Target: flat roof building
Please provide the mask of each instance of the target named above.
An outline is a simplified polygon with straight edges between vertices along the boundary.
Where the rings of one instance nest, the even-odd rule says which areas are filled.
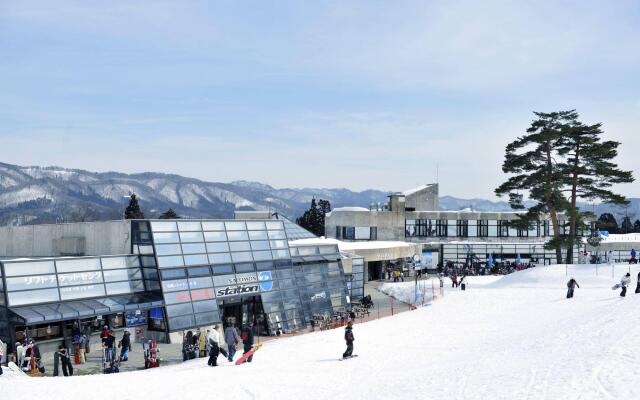
[[[469,263],[474,262],[485,263],[491,254],[495,261],[514,261],[519,254],[524,262],[540,264],[550,264],[555,262],[555,252],[543,248],[550,235],[550,222],[546,217],[526,229],[518,229],[510,223],[518,218],[518,212],[482,212],[470,210],[450,211],[438,210],[438,184],[429,184],[402,192],[390,195],[387,205],[373,204],[368,208],[358,207],[346,207],[333,209],[325,218],[325,237],[346,241],[403,241],[423,244],[423,263],[434,267],[440,262]],[[378,280],[378,272],[369,270],[369,275]],[[575,248],[574,255],[579,251]]]

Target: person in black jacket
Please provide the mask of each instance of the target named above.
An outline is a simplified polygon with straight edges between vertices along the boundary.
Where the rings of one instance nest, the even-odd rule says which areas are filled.
[[[579,286],[576,280],[572,277],[567,283],[567,285],[568,289],[566,298],[572,298],[573,296],[575,287],[578,287],[579,289]]]
[[[638,293],[640,293],[640,273],[639,271],[637,278],[637,286],[635,291],[636,295]]]
[[[62,343],[54,355],[54,369],[53,376],[59,376],[58,368],[61,363],[62,371],[64,376],[73,376],[73,367],[71,362],[70,357],[66,349]]]
[[[241,337],[243,341],[244,353],[249,352],[252,348],[254,344],[254,327],[253,322],[249,322],[248,326],[243,330]],[[252,354],[245,362],[251,362],[253,358]]]
[[[128,361],[128,354],[131,347],[130,332],[125,330],[122,338],[118,345],[121,348],[120,353],[120,357],[121,361]]]
[[[352,357],[353,353],[353,347],[354,337],[352,329],[352,323],[353,322],[349,321],[345,329],[345,333],[344,338],[346,342],[347,346],[346,350],[343,354],[343,358],[347,358]]]

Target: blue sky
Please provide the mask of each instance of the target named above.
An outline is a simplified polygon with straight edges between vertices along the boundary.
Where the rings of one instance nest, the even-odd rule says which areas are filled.
[[[280,187],[345,187],[356,190],[369,188],[400,190],[436,180],[436,165],[443,195],[493,198],[493,188],[505,178],[500,170],[505,144],[524,132],[532,118],[532,112],[577,108],[585,122],[603,122],[607,137],[621,141],[620,166],[639,171],[640,122],[640,2],[556,1],[552,2],[480,1],[161,1],[4,1],[0,3],[0,161],[26,165],[55,165],[99,171],[170,172],[212,181],[254,180]],[[640,184],[619,188],[627,196],[640,197]]]

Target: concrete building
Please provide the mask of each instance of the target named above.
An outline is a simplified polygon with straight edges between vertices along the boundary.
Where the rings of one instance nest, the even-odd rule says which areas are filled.
[[[371,204],[370,208],[352,207],[336,208],[327,215],[325,221],[325,237],[346,241],[403,241],[423,244],[423,263],[434,268],[440,262],[468,263],[473,262],[486,263],[490,254],[496,262],[513,261],[519,254],[523,261],[539,264],[552,264],[555,259],[555,252],[544,249],[544,244],[550,235],[550,222],[546,217],[527,229],[519,229],[509,224],[518,218],[518,212],[480,212],[471,210],[453,211],[438,211],[438,184],[429,184],[389,196],[388,204],[382,205]],[[575,249],[576,256],[579,249]]]

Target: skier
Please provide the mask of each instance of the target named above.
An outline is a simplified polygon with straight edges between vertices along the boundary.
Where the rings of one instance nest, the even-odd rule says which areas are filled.
[[[622,288],[620,295],[621,297],[625,297],[626,295],[627,287],[631,282],[630,273],[627,273],[627,274],[623,276],[620,283],[620,287]]]
[[[219,334],[217,330],[217,326],[214,326],[212,331],[208,330],[206,336],[209,347],[209,354],[208,365],[213,367],[217,366],[217,358],[219,354],[219,342],[220,338]]]
[[[227,327],[224,332],[224,337],[228,347],[228,361],[232,363],[236,350],[236,346],[239,342],[239,336],[235,328],[233,323],[230,323]]]
[[[467,278],[465,274],[460,281],[460,286],[462,291],[465,291],[466,288]]]
[[[638,273],[637,282],[637,286],[635,291],[636,295],[638,293],[640,293],[640,272]]]
[[[117,346],[121,348],[120,353],[120,360],[123,361],[128,361],[128,355],[129,351],[131,348],[130,333],[128,331],[124,331],[123,336]]]
[[[572,277],[567,283],[567,285],[568,289],[566,298],[572,298],[573,296],[575,287],[578,287],[579,289],[579,286],[576,280]]]
[[[344,337],[346,342],[347,348],[345,352],[343,354],[343,359],[352,357],[353,355],[353,347],[354,337],[352,329],[352,323],[353,322],[349,321],[345,329],[345,333]]]
[[[254,332],[253,323],[254,322],[250,321],[247,327],[244,328],[242,334],[242,338],[244,349],[244,353],[249,352],[252,348],[254,344]],[[253,354],[247,358],[246,362],[252,362]]]
[[[59,364],[61,364],[62,370],[64,376],[73,376],[73,367],[71,362],[70,357],[66,349],[63,344],[59,344],[58,350],[54,355],[54,367],[53,376],[59,376]]]

